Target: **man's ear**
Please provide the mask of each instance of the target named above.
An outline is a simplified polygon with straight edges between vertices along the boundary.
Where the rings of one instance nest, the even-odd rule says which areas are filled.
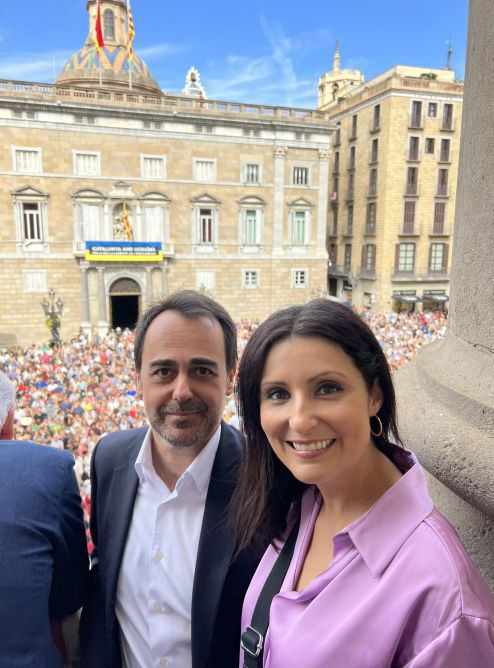
[[[233,392],[237,369],[237,365],[235,364],[228,374],[227,379],[227,383],[226,394],[230,396]]]
[[[14,433],[14,417],[15,407],[12,405],[7,414],[7,416],[3,425],[0,432],[0,440],[12,440]]]

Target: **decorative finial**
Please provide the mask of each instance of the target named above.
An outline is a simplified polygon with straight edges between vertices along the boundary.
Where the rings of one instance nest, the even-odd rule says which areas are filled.
[[[447,71],[452,69],[451,62],[453,51],[452,46],[450,41],[447,42],[448,47],[447,54],[447,62],[446,67]]]
[[[333,60],[333,71],[336,72],[340,70],[340,59],[339,44],[339,40],[336,40],[336,42]]]

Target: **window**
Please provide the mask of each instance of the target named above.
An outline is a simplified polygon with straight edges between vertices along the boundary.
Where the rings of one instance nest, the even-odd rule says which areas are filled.
[[[355,168],[356,159],[356,148],[355,146],[351,146],[349,152],[349,156],[348,169],[350,170]]]
[[[422,128],[422,101],[412,101],[411,117],[410,126],[413,128]]]
[[[260,211],[257,209],[247,209],[243,211],[243,226],[242,243],[245,245],[258,245],[260,242]]]
[[[332,210],[332,229],[331,234],[336,237],[338,230],[338,216],[339,208],[337,204],[333,204],[331,208]]]
[[[340,155],[339,150],[334,153],[334,158],[333,171],[336,175],[337,174],[339,173]]]
[[[43,237],[42,232],[42,227],[40,207],[40,203],[22,203],[23,238],[26,241],[41,241]]]
[[[453,104],[446,104],[446,102],[443,106],[443,110],[442,129],[445,130],[453,130]]]
[[[41,149],[37,148],[20,148],[18,149],[14,149],[14,169],[16,172],[27,173],[39,173],[42,171],[41,166]]]
[[[338,245],[335,243],[330,243],[328,249],[328,258],[331,266],[336,266],[337,264],[338,249]]]
[[[211,270],[196,270],[196,289],[203,291],[212,291],[215,287],[215,271]]]
[[[141,174],[142,178],[162,180],[166,178],[166,160],[165,156],[145,155],[141,155]]]
[[[347,200],[349,200],[350,201],[354,199],[354,174],[349,174],[348,177],[348,181]]]
[[[350,135],[349,139],[354,140],[352,139],[356,139],[357,133],[357,114],[354,114],[351,119],[351,124]]]
[[[344,251],[344,270],[346,271],[350,271],[351,269],[352,248],[352,244],[345,244]]]
[[[418,161],[419,157],[419,137],[413,136],[409,138],[409,145],[408,160],[414,161]]]
[[[246,183],[255,184],[260,183],[260,165],[253,163],[248,163],[244,165],[244,182]]]
[[[215,181],[216,162],[212,160],[194,159],[194,180],[204,182],[208,182]]]
[[[201,208],[199,211],[199,235],[198,244],[213,244],[214,240],[213,227],[213,213],[212,209]]]
[[[366,244],[362,246],[362,255],[361,270],[366,273],[375,274],[376,254],[376,244]]]
[[[333,189],[330,197],[331,197],[332,200],[337,200],[338,196],[339,184],[339,180],[338,176],[333,176],[332,185],[333,185]]]
[[[346,234],[348,235],[352,235],[353,233],[353,226],[354,208],[353,204],[348,204],[347,207],[347,219]]]
[[[428,109],[427,113],[428,117],[434,118],[437,117],[437,103],[431,102],[429,103],[428,104]]]
[[[142,209],[143,240],[156,242],[163,241],[164,237],[164,228],[166,211],[165,207],[156,205],[145,205]]]
[[[425,139],[425,153],[428,154],[434,154],[435,146],[435,142],[434,138],[429,137]]]
[[[434,211],[433,234],[443,234],[444,230],[445,212],[445,202],[436,202],[434,207]]]
[[[259,270],[243,270],[243,288],[259,288]]]
[[[292,224],[291,245],[305,245],[307,241],[307,228],[306,211],[294,211],[292,214]]]
[[[370,162],[375,164],[378,160],[378,158],[379,140],[376,138],[372,140],[371,147],[371,155]]]
[[[114,15],[111,9],[106,9],[103,15],[104,37],[105,40],[115,40],[115,32]]]
[[[333,146],[337,146],[341,144],[341,129],[339,128],[334,132],[333,145]]]
[[[365,234],[368,235],[374,235],[376,232],[376,203],[374,202],[367,203]]]
[[[409,167],[407,171],[407,175],[406,194],[409,195],[418,195],[418,169],[415,167]]]
[[[308,285],[308,269],[292,269],[292,287],[297,288],[306,288]]]
[[[375,197],[377,194],[377,170],[378,169],[374,168],[370,170],[369,177],[369,197]]]
[[[433,243],[430,245],[429,262],[429,272],[446,272],[447,268],[447,264],[448,244],[440,243]]]
[[[74,173],[79,176],[100,176],[100,154],[97,152],[83,152],[73,151]]]
[[[24,288],[24,292],[28,292],[43,293],[47,291],[47,274],[46,270],[23,270]]]
[[[396,250],[396,254],[395,263],[397,272],[405,272],[412,273],[414,270],[415,248],[415,243],[401,243],[397,245]]]
[[[437,196],[448,196],[448,169],[438,169]]]
[[[415,201],[406,201],[404,205],[403,233],[404,234],[414,234],[415,212]]]
[[[144,129],[161,129],[163,124],[159,121],[157,121],[143,120],[142,124]]]
[[[451,141],[448,139],[441,139],[440,154],[440,162],[449,162],[450,160],[450,147]]]
[[[373,117],[372,130],[378,130],[380,126],[380,105],[375,105],[374,108],[373,113]]]
[[[309,169],[306,167],[293,167],[293,185],[309,185]]]
[[[81,203],[77,205],[78,215],[79,231],[78,238],[82,241],[95,241],[101,239],[100,225],[101,217],[101,207],[99,204],[91,203]]]

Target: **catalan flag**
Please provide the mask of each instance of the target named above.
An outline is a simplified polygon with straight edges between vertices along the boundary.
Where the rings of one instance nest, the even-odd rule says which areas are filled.
[[[95,27],[95,47],[99,54],[101,48],[105,47],[102,26],[101,17],[100,0],[98,0],[97,5],[97,13]]]
[[[130,0],[127,0],[127,6],[128,28],[128,32],[127,51],[129,63],[132,62],[134,55],[133,47],[133,43],[135,32],[132,14],[130,4]]]
[[[129,218],[126,203],[124,203],[123,206],[123,218],[125,234],[127,238],[128,241],[132,241],[133,234],[132,231],[132,227]]]

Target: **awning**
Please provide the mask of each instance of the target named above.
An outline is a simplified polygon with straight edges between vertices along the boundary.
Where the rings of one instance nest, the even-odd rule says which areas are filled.
[[[393,293],[392,298],[405,303],[411,303],[413,304],[423,300],[415,295],[394,294]]]
[[[441,294],[424,294],[422,298],[424,302],[425,301],[431,301],[439,303],[443,303],[449,301],[449,297],[447,295]]]

